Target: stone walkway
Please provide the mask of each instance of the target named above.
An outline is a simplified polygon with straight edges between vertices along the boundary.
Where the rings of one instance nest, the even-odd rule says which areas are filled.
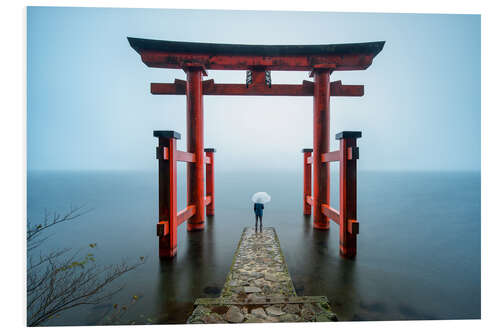
[[[224,286],[220,298],[201,298],[196,300],[195,304],[196,308],[188,319],[186,323],[246,323],[269,322],[302,322],[325,321],[337,321],[336,315],[332,311],[327,298],[323,296],[297,296],[282,253],[277,235],[273,227],[264,228],[262,233],[256,233],[254,229],[247,226],[244,230]]]

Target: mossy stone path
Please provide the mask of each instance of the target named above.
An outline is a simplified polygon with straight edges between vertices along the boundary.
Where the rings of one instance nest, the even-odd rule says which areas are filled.
[[[264,228],[262,232],[257,232],[252,228],[248,227],[244,229],[223,289],[219,298],[201,298],[196,300],[195,304],[196,308],[188,319],[186,323],[246,323],[269,322],[295,322],[338,321],[332,310],[327,298],[323,296],[297,296],[283,256],[275,229],[271,227]]]

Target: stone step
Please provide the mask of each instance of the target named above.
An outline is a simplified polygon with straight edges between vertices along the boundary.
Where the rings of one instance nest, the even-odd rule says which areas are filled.
[[[327,297],[323,296],[279,296],[259,297],[257,296],[253,299],[246,299],[242,301],[237,298],[228,297],[210,298],[199,298],[195,301],[194,305],[248,305],[271,304],[292,304],[315,303],[327,303],[328,301]]]
[[[331,321],[337,321],[326,296],[297,296],[283,256],[275,229],[271,227],[264,228],[262,232],[255,232],[253,228],[244,229],[229,272],[225,283],[219,298],[200,298],[195,301],[195,309],[186,323],[224,323],[289,322]]]

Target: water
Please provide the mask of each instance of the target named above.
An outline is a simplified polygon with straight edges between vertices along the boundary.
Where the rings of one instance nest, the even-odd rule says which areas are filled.
[[[122,321],[166,323],[184,323],[193,307],[193,301],[199,297],[217,297],[222,287],[243,228],[254,223],[250,194],[259,191],[268,191],[274,200],[264,208],[264,225],[276,228],[292,279],[299,295],[323,295],[328,296],[340,320],[480,319],[480,173],[360,172],[358,176],[358,219],[361,225],[358,240],[358,256],[354,262],[339,257],[338,225],[332,223],[329,232],[314,230],[310,219],[302,216],[302,173],[216,173],[215,216],[207,220],[205,231],[187,233],[185,222],[178,229],[178,255],[174,260],[160,261],[157,256],[158,241],[156,235],[157,209],[157,173],[139,172],[29,172],[28,177],[28,219],[39,222],[45,210],[63,212],[73,205],[85,204],[93,210],[76,220],[60,226],[46,242],[48,248],[70,248],[88,251],[88,243],[98,243],[95,254],[99,264],[119,263],[123,260],[134,262],[140,256],[147,256],[146,263],[117,281],[117,285],[125,283],[125,288],[103,305],[82,307],[71,310],[49,321],[49,325],[97,325],[113,303],[128,305],[133,295],[141,296],[139,300],[125,312]],[[179,210],[185,207],[185,177],[179,175]],[[338,208],[338,176],[332,176],[332,204]]]

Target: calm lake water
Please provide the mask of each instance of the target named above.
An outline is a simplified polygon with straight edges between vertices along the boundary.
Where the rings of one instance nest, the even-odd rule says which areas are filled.
[[[298,295],[327,295],[340,320],[480,319],[481,306],[480,173],[358,172],[358,219],[360,223],[357,258],[353,262],[339,257],[338,225],[332,223],[329,232],[312,229],[312,221],[302,215],[302,174],[281,172],[259,173],[215,173],[215,216],[207,220],[205,231],[186,233],[186,222],[178,229],[178,255],[174,260],[160,261],[157,256],[158,242],[156,235],[157,211],[157,172],[29,172],[28,177],[28,219],[35,223],[43,219],[44,210],[64,212],[72,205],[86,204],[91,211],[78,219],[55,229],[45,245],[50,248],[70,248],[88,253],[88,243],[98,243],[94,253],[99,264],[121,263],[123,259],[134,263],[141,256],[147,256],[146,263],[118,280],[116,285],[125,284],[124,290],[102,305],[81,307],[67,312],[50,321],[48,325],[97,325],[114,303],[128,306],[134,295],[141,296],[139,300],[125,312],[122,322],[133,320],[139,323],[184,323],[193,307],[193,301],[200,297],[217,297],[224,283],[243,228],[255,223],[249,197],[256,191],[268,191],[273,201],[264,208],[264,225],[276,228],[289,270]],[[185,177],[179,175],[179,210],[185,207],[186,186]],[[338,208],[338,181],[332,181],[332,203]]]

